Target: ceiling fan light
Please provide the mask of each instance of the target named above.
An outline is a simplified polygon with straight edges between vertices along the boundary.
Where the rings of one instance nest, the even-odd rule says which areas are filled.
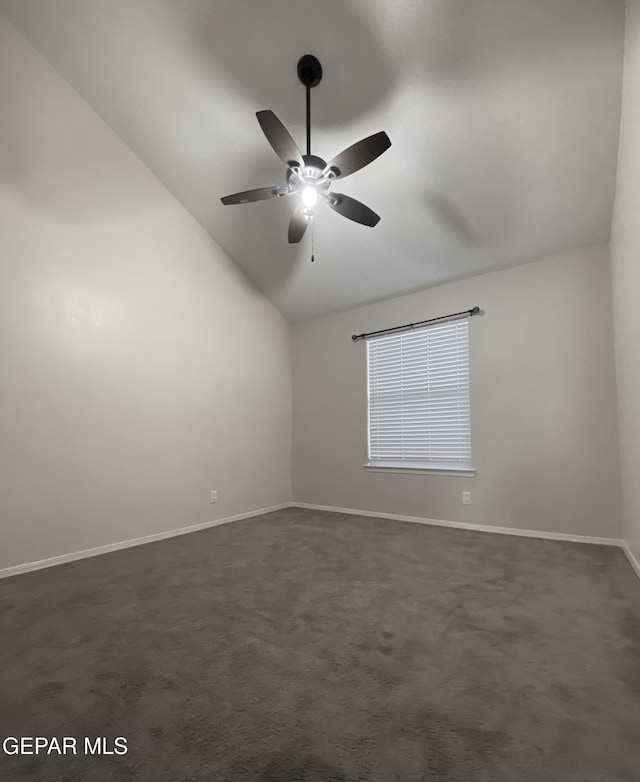
[[[317,202],[318,196],[316,189],[310,186],[306,186],[301,193],[301,199],[305,207],[310,209],[315,206]]]

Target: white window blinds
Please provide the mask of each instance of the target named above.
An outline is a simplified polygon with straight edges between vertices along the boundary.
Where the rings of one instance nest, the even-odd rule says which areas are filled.
[[[372,465],[463,469],[471,467],[468,318],[368,339],[368,380],[369,461]]]

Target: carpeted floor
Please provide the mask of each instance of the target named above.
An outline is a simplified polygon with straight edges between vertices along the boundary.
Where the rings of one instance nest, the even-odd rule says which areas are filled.
[[[640,780],[640,583],[619,549],[473,532],[289,508],[265,516],[0,581],[1,662],[0,736],[77,737],[80,754],[83,737],[126,737],[129,751],[123,756],[8,756],[0,752],[0,779],[51,782],[130,780],[157,782],[535,782],[632,782]]]

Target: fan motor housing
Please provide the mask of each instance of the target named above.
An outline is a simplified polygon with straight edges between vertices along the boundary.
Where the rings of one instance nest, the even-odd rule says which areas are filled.
[[[314,175],[316,170],[318,172],[317,176],[320,176],[326,167],[326,162],[321,158],[315,155],[303,155],[303,161],[305,165],[305,169],[312,169],[312,171],[304,171],[308,175]]]

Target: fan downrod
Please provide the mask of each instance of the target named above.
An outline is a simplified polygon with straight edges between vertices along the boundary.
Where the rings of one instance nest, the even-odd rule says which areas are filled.
[[[310,54],[306,54],[300,58],[297,67],[297,72],[299,80],[305,87],[310,88],[316,87],[320,82],[322,78],[322,67],[318,59],[314,56]]]

